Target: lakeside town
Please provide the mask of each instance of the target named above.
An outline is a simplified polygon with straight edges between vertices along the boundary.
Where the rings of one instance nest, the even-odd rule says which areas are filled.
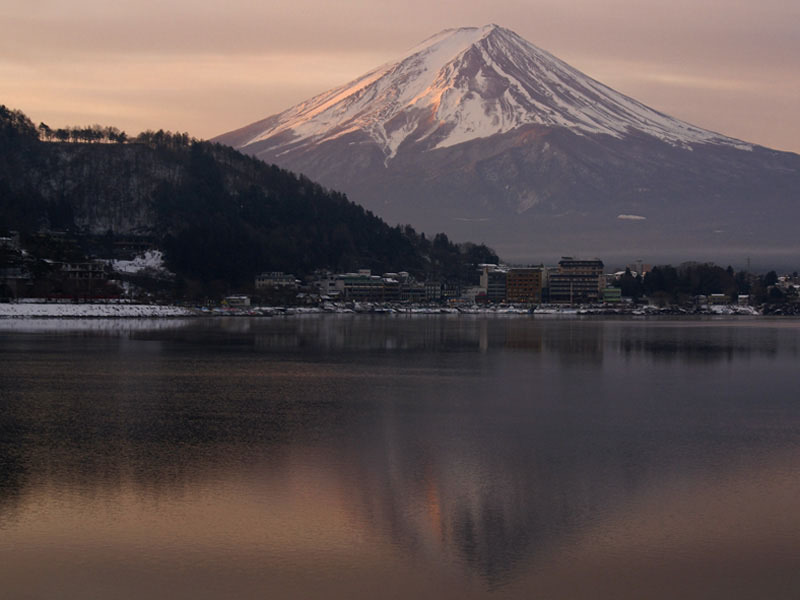
[[[375,274],[366,269],[352,273],[336,274],[321,272],[304,281],[282,272],[262,273],[255,280],[256,298],[267,301],[267,307],[253,303],[253,298],[247,295],[227,297],[219,310],[271,314],[314,312],[430,313],[501,314],[612,314],[652,315],[661,314],[686,315],[694,314],[723,315],[800,314],[800,279],[797,274],[778,276],[775,272],[763,277],[753,276],[749,286],[757,293],[747,294],[716,292],[686,296],[678,302],[671,302],[663,292],[648,297],[641,294],[642,281],[654,268],[641,262],[629,265],[623,270],[607,273],[602,260],[562,257],[557,266],[513,266],[493,264],[478,264],[478,285],[468,285],[437,281],[418,282],[406,272]],[[694,265],[702,269],[721,269],[710,265]]]
[[[678,267],[652,266],[637,260],[620,270],[609,270],[600,258],[585,259],[565,256],[555,266],[531,265],[477,264],[471,280],[426,279],[422,282],[406,271],[376,274],[367,268],[341,274],[322,269],[301,277],[282,271],[261,272],[243,292],[201,302],[182,301],[169,294],[170,282],[174,275],[167,270],[161,252],[147,248],[128,260],[29,261],[16,236],[0,237],[0,317],[141,317],[223,315],[271,316],[330,312],[423,314],[442,313],[492,314],[769,315],[800,315],[800,279],[797,273],[757,275],[705,263],[684,263]]]

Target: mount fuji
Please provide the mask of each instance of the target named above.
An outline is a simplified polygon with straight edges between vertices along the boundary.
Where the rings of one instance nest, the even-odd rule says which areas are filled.
[[[411,224],[423,230],[445,230],[454,237],[489,243],[510,260],[547,260],[568,253],[624,258],[671,259],[698,258],[737,262],[746,258],[788,261],[800,252],[794,229],[800,215],[800,155],[771,150],[697,127],[659,112],[592,79],[509,30],[493,25],[445,30],[418,45],[399,60],[384,65],[343,86],[214,140],[301,173],[342,192],[390,222]]]

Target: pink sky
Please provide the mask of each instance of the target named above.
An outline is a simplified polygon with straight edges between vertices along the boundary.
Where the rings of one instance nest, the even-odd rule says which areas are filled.
[[[600,81],[663,112],[711,130],[778,149],[800,151],[800,2],[783,0],[673,0],[664,3],[647,0],[517,0],[492,2],[463,0],[384,2],[380,0],[226,0],[158,0],[4,0],[0,8],[0,103],[25,111],[35,121],[53,126],[98,124],[119,126],[130,133],[157,128],[180,130],[204,139],[234,129],[280,111],[315,94],[344,83],[385,62],[403,55],[405,51],[443,28],[494,23],[509,28]]]

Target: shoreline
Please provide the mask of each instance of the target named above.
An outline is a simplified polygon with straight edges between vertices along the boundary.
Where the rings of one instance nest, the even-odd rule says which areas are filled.
[[[522,306],[507,305],[484,307],[475,305],[456,307],[444,307],[436,305],[399,305],[376,303],[329,303],[316,307],[257,306],[230,308],[186,307],[174,305],[107,303],[79,303],[20,302],[16,303],[0,303],[0,320],[15,319],[155,319],[211,317],[273,317],[321,314],[419,315],[544,316],[626,316],[637,317],[660,316],[776,316],[749,306],[719,305],[708,305],[689,308],[645,306],[610,306],[606,305],[564,306],[554,305]]]

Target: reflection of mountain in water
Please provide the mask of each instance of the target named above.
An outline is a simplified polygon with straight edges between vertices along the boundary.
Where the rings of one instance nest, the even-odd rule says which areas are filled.
[[[350,457],[360,465],[359,491],[364,513],[369,514],[377,526],[388,529],[394,538],[414,552],[430,554],[432,559],[444,555],[486,578],[491,585],[499,585],[508,580],[518,563],[529,561],[564,535],[624,503],[627,494],[646,483],[652,468],[661,468],[665,449],[649,447],[636,433],[629,439],[605,422],[597,432],[586,431],[590,423],[571,424],[559,414],[533,413],[523,419],[520,413],[507,418],[462,417],[424,412],[420,414],[386,414],[383,431],[372,437],[369,448],[353,448]]]
[[[337,479],[358,526],[384,534],[409,553],[462,566],[495,586],[511,580],[520,564],[529,562],[572,532],[626,506],[632,497],[668,475],[715,469],[752,448],[798,441],[796,428],[782,417],[792,408],[779,388],[793,371],[799,348],[795,331],[772,327],[514,319],[369,319],[333,318],[212,323],[130,336],[6,336],[0,343],[4,368],[0,375],[0,522],[20,510],[30,489],[56,485],[91,497],[96,490],[130,485],[144,495],[183,493],[217,479],[220,473],[280,472],[300,456],[313,453],[313,460],[303,465],[313,479]],[[697,356],[713,356],[698,373]]]

